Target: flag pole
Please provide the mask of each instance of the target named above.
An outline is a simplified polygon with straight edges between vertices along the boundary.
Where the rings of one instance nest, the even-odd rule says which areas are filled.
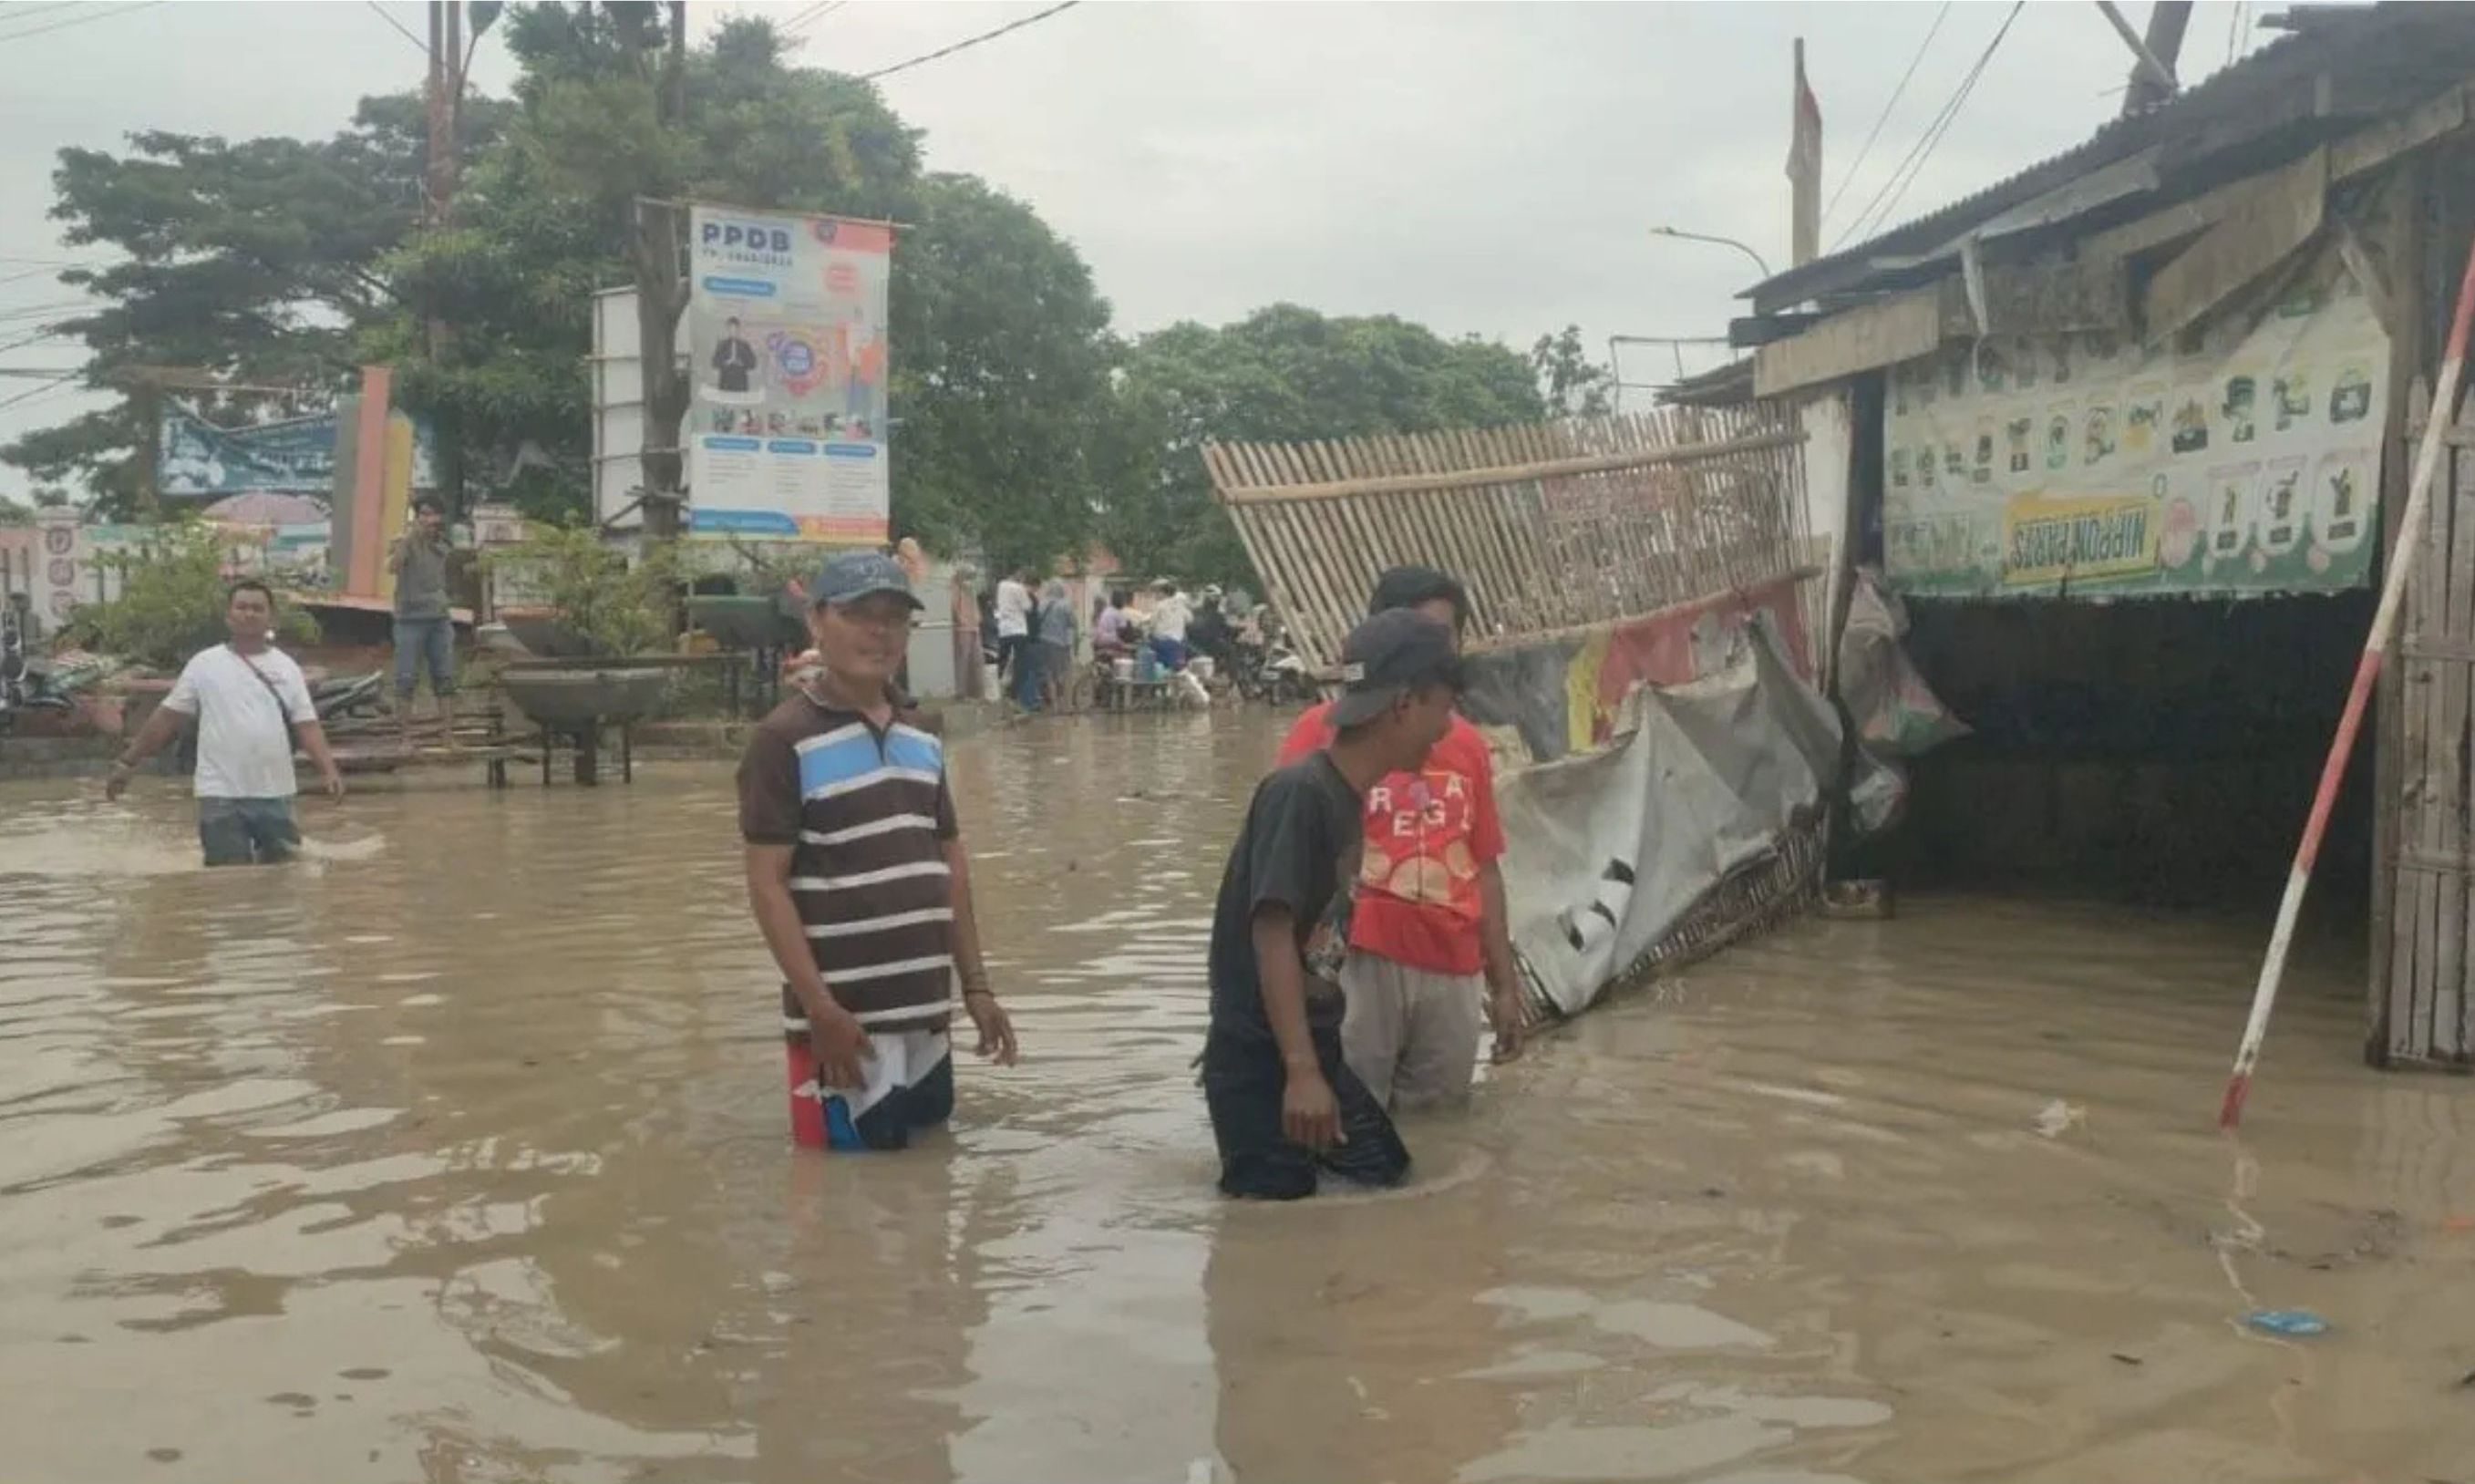
[[[2291,949],[2294,928],[2339,788],[2397,623],[2401,600],[2412,567],[2411,550],[2424,540],[2429,497],[2460,386],[2475,305],[2475,242],[2471,242],[2427,425],[2423,432],[2377,607],[2295,855],[2259,977],[2251,1009],[2221,1105],[2218,1127],[2229,1131],[2239,1124]]]

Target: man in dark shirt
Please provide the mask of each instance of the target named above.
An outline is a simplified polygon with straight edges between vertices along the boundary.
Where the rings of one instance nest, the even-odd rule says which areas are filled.
[[[978,1054],[1011,1065],[1017,1051],[1011,1021],[991,989],[981,955],[967,865],[938,739],[901,705],[891,684],[919,604],[898,563],[875,551],[841,552],[809,586],[810,625],[822,671],[794,679],[791,694],[754,731],[739,770],[740,812],[750,911],[783,978],[782,1003],[795,1139],[808,1147],[900,1149],[914,1130],[943,1122],[952,1109],[953,1084],[946,1027],[957,1002],[979,1033]]]
[[[1364,1183],[1393,1184],[1406,1175],[1410,1160],[1381,1104],[1345,1066],[1338,1038],[1343,1000],[1336,979],[1348,938],[1348,912],[1359,866],[1364,792],[1391,771],[1417,766],[1450,727],[1460,681],[1454,638],[1449,628],[1417,612],[1396,609],[1369,617],[1343,644],[1342,693],[1332,709],[1333,742],[1267,777],[1258,787],[1219,888],[1209,951],[1211,1023],[1202,1062],[1205,1095],[1222,1162],[1220,1188],[1229,1195],[1292,1200],[1314,1193],[1319,1165]]]
[[[745,393],[750,390],[750,378],[758,364],[758,358],[751,345],[743,337],[741,322],[735,317],[726,320],[724,336],[718,342],[712,359],[719,390],[730,393]]]

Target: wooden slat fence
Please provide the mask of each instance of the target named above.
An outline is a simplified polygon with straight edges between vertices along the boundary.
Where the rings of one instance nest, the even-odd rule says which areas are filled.
[[[2445,435],[2447,454],[2436,472],[2425,532],[2402,532],[2396,551],[2414,562],[2395,672],[2403,686],[2396,819],[2391,843],[2390,939],[2383,1020],[2387,1054],[2392,1060],[2460,1066],[2475,1063],[2475,1014],[2470,1014],[2469,980],[2475,969],[2475,780],[2470,778],[2470,714],[2475,712],[2475,400]],[[2410,402],[2405,444],[2390,456],[2411,459],[2430,415],[2430,389],[2418,384]]]
[[[1380,572],[1404,562],[1433,565],[1461,576],[1473,596],[1475,645],[1495,646],[1654,612],[1795,572],[1808,547],[1800,428],[1770,409],[1669,407],[1622,417],[1311,442],[1206,445],[1206,469],[1304,657],[1314,667],[1333,665]]]

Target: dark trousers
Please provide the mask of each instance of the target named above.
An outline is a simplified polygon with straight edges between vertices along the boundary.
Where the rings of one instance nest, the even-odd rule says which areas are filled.
[[[293,800],[285,797],[234,798],[210,796],[198,798],[198,832],[207,866],[279,863],[290,859],[298,850],[300,836],[293,815]]]
[[[1203,1060],[1203,1087],[1222,1164],[1219,1188],[1229,1196],[1279,1200],[1300,1199],[1315,1193],[1319,1168],[1369,1186],[1391,1186],[1406,1179],[1411,1158],[1385,1108],[1343,1060],[1337,1026],[1316,1025],[1311,1029],[1318,1062],[1339,1107],[1341,1129],[1346,1140],[1318,1156],[1287,1137],[1281,1109],[1287,1078],[1276,1043],[1215,1029],[1208,1035]]]
[[[1024,667],[1034,661],[1032,642],[1028,635],[1005,635],[997,640],[997,663],[1002,695],[1009,693],[1020,699]]]

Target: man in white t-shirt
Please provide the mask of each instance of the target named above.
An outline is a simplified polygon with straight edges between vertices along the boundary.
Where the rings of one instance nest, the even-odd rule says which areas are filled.
[[[1026,710],[1036,702],[1032,668],[1038,657],[1029,650],[1031,620],[1037,606],[1030,591],[1028,569],[1017,569],[999,580],[993,601],[1000,678]]]
[[[169,693],[118,759],[106,789],[109,797],[118,798],[138,766],[177,737],[188,718],[199,726],[194,791],[198,802],[199,833],[207,865],[270,864],[289,858],[300,844],[291,803],[297,791],[292,753],[296,740],[318,767],[329,795],[340,798],[345,789],[298,664],[272,645],[273,598],[266,585],[245,579],[231,588],[225,616],[230,641],[191,657]]]
[[[1187,639],[1192,617],[1192,604],[1172,580],[1163,579],[1155,584],[1156,599],[1147,620],[1153,648],[1162,666],[1170,670],[1183,669],[1188,659]]]

